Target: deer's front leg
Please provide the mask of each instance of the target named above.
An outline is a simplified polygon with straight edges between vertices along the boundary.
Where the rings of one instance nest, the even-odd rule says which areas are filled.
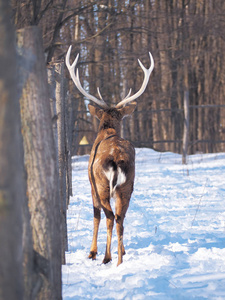
[[[90,251],[89,258],[93,258],[91,259],[94,260],[96,259],[97,251],[97,243],[98,231],[101,218],[101,209],[96,207],[93,207],[94,213],[94,221],[93,238],[92,243]]]

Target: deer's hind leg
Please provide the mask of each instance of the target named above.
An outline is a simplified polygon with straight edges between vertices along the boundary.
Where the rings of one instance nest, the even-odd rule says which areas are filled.
[[[102,207],[106,216],[107,234],[107,240],[105,254],[105,258],[104,256],[103,263],[105,264],[111,261],[112,260],[111,253],[111,247],[112,233],[114,222],[114,214],[111,207],[109,200],[108,200],[103,203]]]
[[[123,236],[124,228],[123,224],[125,217],[129,204],[130,197],[127,197],[129,196],[122,193],[118,192],[117,191],[116,204],[115,209],[116,209],[115,213],[116,213],[115,217],[116,221],[116,228],[118,240],[118,261],[117,266],[121,264],[123,260],[122,258],[125,253],[125,250],[123,242]]]
[[[97,243],[98,231],[101,218],[101,209],[94,206],[93,205],[94,215],[94,223],[93,236],[92,243],[89,256],[90,259],[94,260],[96,259],[97,251]]]

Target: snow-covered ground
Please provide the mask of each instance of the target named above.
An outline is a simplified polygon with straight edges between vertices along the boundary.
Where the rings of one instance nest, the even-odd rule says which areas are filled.
[[[117,240],[115,226],[113,231],[112,248],[112,262],[106,265],[101,263],[104,256],[106,240],[106,220],[103,212],[99,231],[97,260],[93,261],[88,259],[92,236],[93,213],[90,187],[87,174],[88,156],[73,157],[73,195],[68,211],[68,228],[69,250],[66,254],[66,264],[63,268],[63,299],[130,299],[139,300],[143,299],[170,300],[179,299],[183,300],[196,299],[225,299],[225,154],[201,154],[189,156],[188,165],[181,165],[181,155],[169,153],[159,153],[149,149],[136,149],[136,174],[134,190],[124,224],[124,243],[126,251],[123,263],[117,268]]]

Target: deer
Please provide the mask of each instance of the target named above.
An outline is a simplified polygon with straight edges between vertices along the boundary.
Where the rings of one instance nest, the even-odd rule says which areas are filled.
[[[145,90],[154,67],[154,59],[149,51],[149,55],[151,63],[149,69],[145,68],[138,58],[138,62],[144,73],[144,79],[141,87],[138,92],[131,96],[131,88],[125,98],[112,107],[109,107],[103,99],[98,87],[97,90],[99,99],[85,91],[80,82],[77,64],[79,57],[79,52],[71,66],[70,60],[72,45],[68,49],[66,56],[66,65],[70,75],[75,85],[82,95],[94,103],[94,105],[89,104],[88,108],[91,115],[98,118],[100,122],[97,135],[91,150],[88,167],[88,174],[91,187],[94,219],[93,224],[93,235],[89,258],[95,261],[97,253],[97,241],[99,226],[101,218],[101,210],[102,208],[106,216],[107,236],[105,255],[102,263],[107,264],[112,260],[111,251],[111,244],[114,221],[116,222],[116,228],[118,243],[118,258],[117,267],[123,262],[123,256],[125,252],[123,241],[124,228],[123,224],[133,190],[134,186],[135,170],[135,148],[129,141],[122,138],[120,134],[122,119],[132,114],[135,109],[137,104],[134,100],[138,98]],[[115,215],[112,209],[110,202],[111,198],[115,198]]]

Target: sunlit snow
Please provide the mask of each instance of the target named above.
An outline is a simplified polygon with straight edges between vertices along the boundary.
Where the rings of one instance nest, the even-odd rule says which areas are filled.
[[[73,157],[73,196],[70,201],[68,212],[68,230],[69,250],[66,254],[66,265],[62,267],[63,277],[63,299],[130,299],[139,300],[143,299],[168,300],[179,299],[183,300],[196,299],[225,299],[225,154],[198,154],[189,156],[187,165],[181,165],[182,159],[180,155],[171,153],[159,153],[149,149],[136,149],[136,174],[134,190],[124,224],[124,244],[126,251],[122,264],[117,268],[117,240],[115,227],[113,232],[112,247],[112,261],[106,265],[102,264],[104,256],[106,241],[106,220],[103,212],[99,232],[97,261],[88,260],[92,237],[93,214],[90,185],[87,172],[88,156]]]

